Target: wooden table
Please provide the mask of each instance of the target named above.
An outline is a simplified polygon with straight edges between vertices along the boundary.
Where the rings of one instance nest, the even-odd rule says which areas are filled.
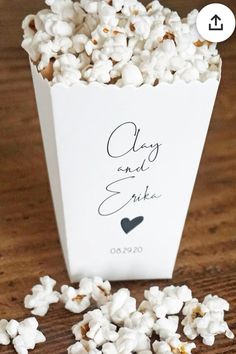
[[[20,47],[22,33],[20,27],[21,21],[26,14],[34,13],[43,6],[43,1],[11,0],[0,0],[1,21],[0,26],[0,74],[1,113],[0,124],[0,291],[0,318],[11,318],[22,319],[31,314],[23,306],[23,298],[42,275],[48,274],[57,279],[59,285],[69,282],[58,239],[50,193],[39,125],[30,73],[26,54]],[[142,298],[144,289],[152,285],[181,284],[186,283],[194,290],[194,295],[200,299],[208,293],[214,293],[227,299],[231,304],[231,310],[226,317],[232,329],[236,331],[236,173],[236,94],[235,90],[236,74],[236,37],[232,38],[219,46],[223,59],[223,77],[195,187],[174,274],[173,281],[143,281],[115,283],[114,289],[127,285],[139,302]],[[67,312],[58,304],[52,307],[46,317],[40,319],[40,326],[47,338],[47,343],[36,348],[35,353],[48,353],[57,354],[64,353],[73,340],[70,328],[80,317]],[[236,342],[219,336],[213,348],[205,347],[197,340],[198,348],[194,353],[236,353]],[[177,0],[163,0],[164,4],[179,11],[184,16],[193,6],[199,8],[212,1],[196,0],[191,1]],[[236,12],[236,2],[232,0],[221,0]],[[14,352],[11,346],[0,348],[0,352],[5,354]],[[201,104],[196,97],[196,107]]]

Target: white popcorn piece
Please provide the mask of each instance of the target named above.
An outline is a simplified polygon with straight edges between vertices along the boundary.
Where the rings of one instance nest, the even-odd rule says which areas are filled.
[[[189,68],[185,70],[180,74],[180,78],[186,82],[189,83],[189,82],[199,80],[200,76],[199,71],[194,67],[190,67],[192,68]]]
[[[181,301],[178,297],[174,296],[170,296],[166,293],[165,292],[160,290],[159,287],[151,287],[150,289],[145,291],[144,295],[145,297],[149,302],[154,313],[156,314],[157,318],[161,318],[166,316],[167,315],[173,315],[178,314],[181,310],[183,306],[183,301]]]
[[[80,81],[81,77],[80,66],[81,68],[81,63],[79,57],[78,59],[75,55],[68,53],[70,54],[64,54],[60,56],[60,57],[56,59],[53,65],[54,71],[53,83],[60,82],[70,86]]]
[[[129,17],[133,15],[139,16],[137,15],[145,15],[146,13],[146,9],[144,5],[139,1],[135,0],[124,0],[123,3],[121,11],[123,15],[127,16],[125,17]]]
[[[8,332],[7,333],[7,329],[8,321],[5,319],[1,319],[0,322],[0,345],[9,345],[11,340],[10,341],[10,336]]]
[[[18,335],[14,338],[12,343],[13,343],[15,350],[18,354],[27,354],[29,349],[34,349],[36,345],[37,344],[42,343],[46,341],[46,339],[42,332],[41,332],[36,328],[38,328],[38,324],[37,320],[33,317],[26,319],[19,323],[18,330]]]
[[[91,295],[93,290],[93,280],[90,278],[85,277],[81,279],[79,283],[78,291],[80,295]]]
[[[67,353],[70,354],[102,354],[102,352],[96,348],[96,344],[91,341],[79,341],[72,345],[67,349]]]
[[[151,28],[152,21],[150,17],[146,16],[131,16],[126,26],[129,37],[136,36],[140,39],[147,39],[149,36]]]
[[[54,286],[56,285],[56,281],[48,276],[44,276],[46,277],[41,277],[40,280],[41,284],[39,284],[35,285],[32,289],[32,295],[26,295],[25,299],[24,300],[24,304],[25,308],[30,309],[32,309],[31,313],[34,315],[43,316],[48,312],[50,304],[56,303],[59,301],[60,295],[58,292],[53,290]]]
[[[122,84],[125,85],[130,85],[138,87],[139,86],[143,83],[143,78],[141,72],[138,67],[131,63],[127,63],[122,69],[121,73],[122,79]]]
[[[81,53],[85,50],[85,46],[89,39],[85,34],[77,34],[72,37],[72,39],[73,47],[76,53]]]
[[[24,32],[24,37],[26,38],[30,37],[32,38],[36,32],[37,30],[37,28],[35,26],[35,15],[27,15],[23,21],[22,24],[22,28]]]
[[[64,20],[69,20],[74,19],[76,13],[74,7],[72,0],[46,0],[45,3],[49,6],[51,7],[52,12],[58,15]]]
[[[6,327],[6,330],[10,337],[12,339],[16,337],[18,333],[19,323],[19,322],[13,319],[9,321]]]
[[[80,281],[78,289],[65,285],[60,288],[62,293],[61,297],[61,301],[65,303],[65,308],[71,311],[76,313],[80,313],[87,309],[90,306],[91,300],[94,300],[98,306],[105,304],[109,300],[111,291],[111,284],[107,281],[103,281],[102,278],[97,276],[92,279],[90,278],[84,278]]]
[[[216,295],[214,295],[214,296],[210,294],[206,296],[203,301],[203,305],[204,305],[210,310],[208,311],[216,312],[229,311],[229,304],[225,299],[221,298]]]
[[[162,318],[157,320],[154,325],[153,328],[157,335],[159,335],[159,336],[161,340],[165,340],[171,337],[177,336],[178,337],[180,336],[176,333],[178,328],[179,321],[179,317],[177,316],[170,316],[167,318]]]
[[[119,20],[117,16],[116,15],[116,11],[113,7],[109,5],[104,1],[100,1],[98,7],[98,15],[101,23],[105,25],[114,27],[118,25]]]
[[[92,14],[96,14],[98,11],[99,0],[81,0],[80,3],[83,9],[88,13]]]
[[[117,63],[122,61],[122,62],[126,63],[131,59],[132,55],[132,50],[127,45],[127,39],[126,35],[122,33],[119,33],[105,40],[104,43],[103,47],[101,51],[104,54],[115,62]],[[117,28],[115,31],[119,31]]]
[[[153,349],[155,354],[178,354],[176,353],[183,354],[191,354],[193,349],[197,348],[195,347],[197,346],[193,343],[183,342],[182,343],[178,337],[174,336],[175,337],[171,337],[166,341],[155,341],[153,344]]]
[[[200,303],[199,302],[196,298],[193,298],[193,299],[186,303],[184,307],[182,312],[185,317],[181,322],[184,327],[183,329],[184,333],[188,338],[192,340],[196,338],[198,336],[198,332],[196,322],[196,318],[203,318],[205,314],[209,311],[207,307]]]
[[[110,298],[111,292],[111,285],[109,281],[102,281],[104,280],[100,277],[97,276],[93,278],[92,295],[93,300],[96,302],[97,306],[100,306],[106,304]]]
[[[39,31],[32,37],[25,37],[25,38],[22,42],[22,48],[24,48],[26,50],[33,62],[37,63],[41,58],[41,55],[39,51],[39,46],[42,42],[46,42],[50,40],[50,36],[46,33]]]
[[[96,81],[100,83],[109,83],[111,79],[110,74],[111,69],[112,71],[112,61],[110,60],[99,60],[93,65],[84,71],[83,76],[88,82],[94,82]]]
[[[72,327],[72,331],[74,335],[76,340],[92,340],[96,345],[98,347],[102,345],[107,341],[112,342],[116,341],[118,337],[118,334],[116,330],[118,328],[110,322],[103,314],[100,309],[96,309],[85,314],[82,321]]]
[[[102,350],[103,354],[108,354],[139,353],[150,353],[150,339],[144,333],[138,332],[135,330],[123,327],[121,327],[118,333],[119,337],[115,343],[105,343],[102,348]]]
[[[122,288],[117,291],[117,292],[113,294],[109,301],[105,305],[101,306],[101,309],[105,316],[110,320],[117,325],[122,325],[127,318],[134,312],[136,311],[136,299],[130,296],[130,292],[128,289]]]
[[[138,311],[133,312],[128,318],[125,319],[124,323],[124,327],[126,327],[137,331],[138,332],[143,333],[151,337],[154,327],[155,317],[151,312],[147,312],[143,313]]]
[[[190,301],[192,298],[192,293],[191,289],[187,286],[186,285],[180,286],[172,286],[174,285],[163,288],[163,291],[167,296],[179,299],[180,301],[185,302]]]
[[[223,334],[228,338],[232,339],[234,338],[234,334],[229,328],[224,318],[224,311],[229,311],[229,305],[227,301],[217,296],[207,295],[201,305],[197,299],[193,299],[189,302],[187,302],[183,310],[185,317],[182,322],[184,332],[186,336],[190,339],[194,339],[199,335],[203,338],[203,343],[210,346],[214,344],[216,335]]]
[[[61,288],[61,293],[62,293],[60,298],[63,303],[65,304],[65,308],[69,311],[73,312],[74,313],[80,313],[86,310],[90,305],[90,301],[91,297],[89,293],[89,295],[81,294],[80,293],[79,289],[76,289],[72,287],[65,285],[64,284]]]

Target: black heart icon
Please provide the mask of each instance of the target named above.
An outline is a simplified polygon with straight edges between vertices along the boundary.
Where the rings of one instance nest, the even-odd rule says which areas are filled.
[[[123,230],[126,234],[133,230],[136,227],[144,220],[144,218],[143,216],[139,216],[131,220],[127,218],[125,218],[121,220],[121,226]]]

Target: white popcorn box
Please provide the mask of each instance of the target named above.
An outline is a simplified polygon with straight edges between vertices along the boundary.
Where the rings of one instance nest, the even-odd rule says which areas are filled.
[[[163,83],[154,87],[145,84],[139,88],[128,86],[121,88],[112,85],[101,85],[97,83],[86,85],[81,83],[70,87],[60,84],[52,86],[37,71],[36,67],[31,64],[33,79],[55,212],[61,242],[68,272],[72,281],[78,281],[81,277],[98,275],[110,280],[150,279],[157,278],[171,278],[201,156],[219,83],[217,79],[210,79],[203,83],[198,81],[187,84],[181,81],[171,84]]]

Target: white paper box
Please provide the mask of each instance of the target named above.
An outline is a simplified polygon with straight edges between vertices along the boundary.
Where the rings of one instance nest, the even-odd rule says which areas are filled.
[[[56,218],[68,272],[72,281],[78,280],[83,276],[99,275],[110,280],[165,278],[171,278],[186,216],[218,88],[219,81],[212,79],[205,82],[162,84],[155,87],[144,85],[139,88],[129,87],[119,88],[115,86],[95,84],[85,85],[79,84],[69,88],[59,83],[51,87],[31,64],[33,78]]]

